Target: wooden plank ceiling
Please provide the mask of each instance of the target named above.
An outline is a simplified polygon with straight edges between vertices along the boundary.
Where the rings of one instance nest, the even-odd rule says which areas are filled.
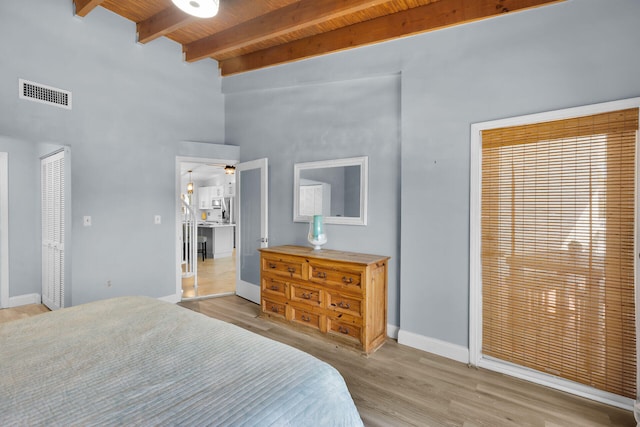
[[[136,23],[138,42],[147,43],[164,36],[182,45],[185,60],[189,62],[210,58],[217,60],[223,76],[261,68],[393,39],[491,17],[497,15],[558,2],[562,0],[220,0],[219,14],[209,19],[195,18],[181,11],[169,0],[73,0],[76,15],[85,16],[97,7],[102,7]]]

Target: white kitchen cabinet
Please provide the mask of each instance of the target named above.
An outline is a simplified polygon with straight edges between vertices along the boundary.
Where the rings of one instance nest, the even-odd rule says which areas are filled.
[[[199,225],[198,226],[198,235],[205,236],[207,237],[207,249],[206,258],[222,258],[232,256],[235,244],[234,236],[235,232],[235,224],[218,224],[204,223]]]
[[[199,209],[211,209],[212,207],[212,201],[210,189],[212,187],[199,187],[198,190],[198,198],[199,202],[198,203]]]
[[[214,227],[214,239],[213,258],[219,258],[228,257],[232,256],[234,247],[234,225],[227,225],[225,226]]]
[[[235,197],[235,175],[226,175],[225,179],[224,192],[224,197]]]
[[[204,187],[198,187],[198,203],[199,209],[213,209],[213,200],[219,199],[224,197],[224,186],[208,186]]]
[[[220,186],[214,186],[210,187],[210,195],[212,199],[218,199],[224,197],[224,191],[223,186],[219,185]]]

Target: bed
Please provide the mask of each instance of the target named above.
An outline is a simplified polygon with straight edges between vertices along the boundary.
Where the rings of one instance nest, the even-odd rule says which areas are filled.
[[[166,302],[144,297],[122,297],[85,304],[0,325],[0,425],[159,425],[282,426],[361,426],[362,422],[342,377],[333,367],[303,352],[232,325]]]

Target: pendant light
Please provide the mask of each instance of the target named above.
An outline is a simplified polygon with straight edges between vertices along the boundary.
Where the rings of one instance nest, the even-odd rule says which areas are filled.
[[[172,0],[173,3],[179,8],[186,13],[200,18],[210,18],[214,16],[218,13],[219,5],[219,0]]]
[[[187,193],[189,194],[193,194],[194,190],[194,184],[192,180],[192,170],[187,171],[189,172],[190,176],[189,181],[187,184]]]

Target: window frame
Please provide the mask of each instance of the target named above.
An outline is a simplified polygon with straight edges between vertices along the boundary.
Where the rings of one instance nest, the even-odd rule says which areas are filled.
[[[523,367],[482,355],[482,277],[481,254],[481,200],[482,178],[482,131],[497,128],[516,126],[571,118],[633,108],[640,108],[640,97],[539,113],[471,124],[470,201],[470,266],[469,327],[469,361],[471,365],[484,368],[591,399],[628,410],[633,410],[634,400]],[[638,255],[634,256],[634,277],[636,320],[636,384],[640,383],[640,341],[637,336],[640,329],[640,293],[638,289],[640,278]],[[639,191],[636,195],[635,212],[634,252],[637,255],[640,238],[640,227],[639,220],[640,198]],[[636,188],[638,188],[638,175],[640,168],[640,147],[638,132],[636,132],[636,157],[635,174]]]

